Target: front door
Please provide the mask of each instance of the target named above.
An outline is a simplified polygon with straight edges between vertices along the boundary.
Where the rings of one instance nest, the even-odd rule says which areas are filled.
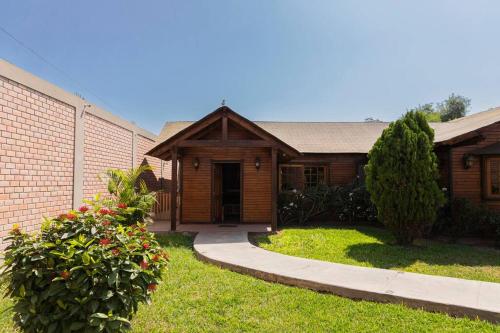
[[[213,180],[212,203],[212,218],[214,223],[235,223],[240,222],[241,218],[241,164],[238,162],[214,162],[213,167]]]

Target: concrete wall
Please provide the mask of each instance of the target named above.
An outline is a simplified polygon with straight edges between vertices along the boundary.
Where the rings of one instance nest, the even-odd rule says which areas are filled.
[[[155,189],[160,189],[159,180],[163,174],[169,176],[169,165],[157,159],[143,155],[155,145],[156,135],[149,132],[45,81],[7,62],[0,59],[0,236],[2,240],[15,223],[19,224],[24,230],[32,231],[38,229],[43,216],[53,216],[80,206],[83,199],[88,198],[98,192],[106,192],[106,186],[96,177],[108,168],[119,168],[126,169],[146,163],[156,168],[145,176],[148,184]],[[0,242],[0,247],[6,246]]]

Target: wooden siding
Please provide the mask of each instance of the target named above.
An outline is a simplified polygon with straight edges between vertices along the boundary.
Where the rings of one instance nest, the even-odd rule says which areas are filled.
[[[243,214],[240,222],[255,223],[271,223],[271,159],[270,148],[202,148],[185,148],[182,152],[183,167],[182,186],[182,223],[211,223],[211,217],[212,161],[232,161],[241,160],[243,183],[242,195],[243,199]],[[260,157],[261,165],[259,171],[255,167],[255,157]],[[192,162],[196,156],[199,160],[199,168],[195,169]]]
[[[480,131],[480,132],[484,139],[479,143],[450,148],[451,152],[452,176],[451,174],[453,196],[456,197],[466,198],[477,204],[484,202],[492,209],[500,211],[500,200],[485,200],[482,195],[482,171],[481,160],[479,157],[475,157],[472,165],[469,169],[464,169],[463,158],[464,154],[469,153],[477,149],[496,143],[500,141],[500,124],[494,124]]]
[[[286,163],[291,165],[295,164],[308,165],[327,166],[327,174],[328,184],[332,186],[341,186],[346,185],[355,180],[358,173],[358,169],[360,165],[364,165],[366,161],[366,154],[306,154],[303,156]]]

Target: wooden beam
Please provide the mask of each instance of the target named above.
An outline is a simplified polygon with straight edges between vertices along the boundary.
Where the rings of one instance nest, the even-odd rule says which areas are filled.
[[[227,141],[228,139],[228,120],[227,116],[223,116],[222,119],[222,139],[223,141]]]
[[[221,140],[185,140],[180,142],[179,142],[178,146],[181,147],[271,147],[274,145],[268,141],[260,140],[225,140],[227,141]]]
[[[172,163],[171,168],[171,187],[170,192],[171,206],[170,204],[171,210],[171,231],[175,231],[176,229],[177,206],[177,147],[173,146],[171,153],[172,159],[171,158]]]
[[[278,157],[277,155],[278,153],[276,148],[272,148],[272,158],[271,169],[272,167],[271,174],[271,187],[272,185],[271,196],[272,204],[271,208],[272,212],[271,221],[271,228],[273,232],[277,232],[277,223],[278,215],[277,217],[278,191],[278,165],[277,161]]]

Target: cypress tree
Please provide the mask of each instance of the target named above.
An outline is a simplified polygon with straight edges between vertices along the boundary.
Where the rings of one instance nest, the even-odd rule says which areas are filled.
[[[366,174],[366,184],[372,200],[378,211],[378,218],[394,235],[398,244],[411,244],[415,238],[420,236],[431,227],[436,218],[437,210],[444,202],[444,196],[437,182],[439,176],[436,155],[433,149],[434,131],[429,126],[422,112],[409,111],[400,119],[392,123],[384,131],[371,150],[368,155],[369,162],[365,168]]]

